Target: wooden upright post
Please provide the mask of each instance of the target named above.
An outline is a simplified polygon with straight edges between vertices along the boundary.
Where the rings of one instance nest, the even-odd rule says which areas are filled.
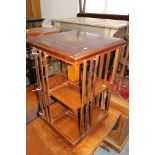
[[[79,80],[79,65],[76,65],[72,66],[68,65],[68,80],[69,80],[74,83],[78,82]]]

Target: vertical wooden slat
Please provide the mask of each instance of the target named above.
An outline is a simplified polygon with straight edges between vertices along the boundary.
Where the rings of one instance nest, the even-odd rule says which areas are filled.
[[[105,110],[108,112],[110,102],[111,92],[111,87],[110,87],[106,94],[105,106]]]
[[[99,56],[97,55],[95,58],[95,67],[94,65],[95,69],[94,67],[93,78],[93,97],[95,97],[95,87],[97,75],[98,67],[99,63],[98,65],[99,60]],[[97,96],[95,104],[99,104],[96,102],[98,101],[98,97]]]
[[[103,70],[104,63],[104,59],[105,55],[101,55],[100,58],[99,71],[98,78],[102,78]]]
[[[45,91],[45,83],[44,79],[43,70],[42,57],[42,52],[43,51],[39,50],[39,56],[40,66],[41,76],[41,80],[43,88],[43,91]]]
[[[129,45],[127,45],[126,54],[124,60],[122,71],[121,73],[119,82],[118,87],[118,91],[120,91],[120,87],[122,84],[125,71],[125,68],[128,60],[129,54]]]
[[[87,106],[86,112],[87,114],[86,119],[87,127],[86,125],[87,129],[86,127],[87,131],[90,125],[89,124],[91,117],[90,119],[90,114],[91,114],[93,113],[89,111],[91,110],[90,107],[90,103],[92,102],[88,102],[86,106]]]
[[[78,109],[78,117],[77,115],[78,122],[79,132],[81,135],[81,109]]]
[[[86,132],[87,128],[87,118],[88,114],[87,107],[87,103],[84,107],[84,129]]]
[[[87,66],[87,62],[88,61],[84,60],[83,65],[83,69],[82,82],[82,106],[84,103],[84,101],[86,93],[86,76]]]
[[[42,57],[42,52],[43,51],[39,50],[39,59],[40,67],[40,71],[41,75],[40,73],[41,76],[42,90],[41,94],[42,92],[42,97],[44,108],[45,116],[48,120],[47,114],[47,110],[46,99],[46,90],[44,78],[43,67],[44,69],[43,65],[42,60],[43,62]]]
[[[39,98],[39,104],[41,109],[42,115],[43,113],[43,109],[42,96],[41,92],[42,88],[40,78],[39,65],[38,60],[38,56],[37,49],[35,48],[33,48],[34,58],[35,66],[36,70],[36,74],[37,86],[39,90],[37,91]]]
[[[82,105],[80,111],[80,134],[82,134],[82,130],[83,118],[84,120],[83,115],[83,108],[86,95],[86,74],[87,66],[87,62],[85,59],[83,63],[83,67],[82,82]]]
[[[101,94],[98,94],[96,98],[96,105],[99,106],[100,104],[100,100]]]
[[[49,97],[49,91],[48,78],[48,72],[47,63],[46,56],[46,52],[43,52],[43,63],[45,70],[45,74],[46,88],[46,105],[48,102],[47,109],[48,113],[49,121],[51,121],[51,115],[49,107],[50,98]]]
[[[104,100],[105,101],[104,97],[105,93],[106,92],[102,92],[101,95],[101,100],[100,105],[99,105],[102,110],[103,106],[105,104]]]
[[[94,68],[95,66],[93,76],[94,76],[93,79],[93,97],[95,94],[95,85],[97,76],[98,64],[99,60],[99,56],[97,55],[95,58],[95,64]]]
[[[102,55],[100,56],[99,69],[98,78],[100,78],[101,79],[103,75],[103,71],[104,61],[104,56],[106,55]],[[101,96],[101,94],[99,94],[96,99],[96,105],[100,106],[102,104],[100,103],[99,103]]]
[[[104,76],[104,80],[107,80],[108,72],[110,60],[110,53],[107,53],[106,62],[105,71]]]
[[[92,103],[93,105],[92,100],[89,104],[89,122],[90,128],[92,125]]]
[[[93,60],[90,60],[90,64],[88,78],[87,76],[88,80],[88,91],[87,89],[88,93],[87,92],[88,95],[88,99],[92,94],[92,80],[93,66]]]
[[[118,48],[115,53],[114,61],[113,66],[112,73],[111,84],[115,83],[114,82],[114,81],[116,74],[118,66],[118,59],[120,55],[120,49]]]

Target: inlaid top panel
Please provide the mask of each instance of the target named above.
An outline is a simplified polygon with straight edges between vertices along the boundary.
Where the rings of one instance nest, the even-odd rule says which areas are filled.
[[[75,18],[61,19],[57,19],[53,21],[62,22],[75,24],[86,25],[92,26],[103,27],[117,29],[125,27],[128,27],[129,22],[127,21],[120,20],[104,19],[95,18],[83,17],[73,17]]]
[[[122,39],[116,38],[104,38],[104,37],[86,32],[78,31],[69,31],[65,32],[61,32],[61,33],[45,35],[32,38],[28,38],[27,41],[29,44],[45,51],[50,55],[51,55],[61,60],[63,60],[71,64],[76,64],[85,59],[96,55],[102,52],[106,52],[107,50],[121,46],[124,42]]]

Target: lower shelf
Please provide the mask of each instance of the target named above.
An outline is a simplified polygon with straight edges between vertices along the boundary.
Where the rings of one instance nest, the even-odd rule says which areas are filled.
[[[87,136],[85,136],[81,142],[73,148],[68,145],[56,134],[51,129],[46,123],[39,118],[37,118],[26,125],[26,153],[29,155],[45,155],[43,154],[50,155],[88,155],[93,154],[97,147],[101,144],[103,140],[108,134],[117,120],[120,116],[120,112],[109,112],[108,116],[95,128],[89,132]]]
[[[101,122],[108,114],[108,113],[96,106],[93,108],[92,113],[92,127],[85,131],[80,135],[78,123],[77,115],[71,114],[70,111],[67,110],[66,107],[65,107],[58,102],[53,103],[55,104],[50,105],[51,117],[52,115],[51,123],[49,123],[42,117],[45,121],[52,129],[55,133],[59,136],[68,144],[73,147],[79,143],[89,132],[89,131],[93,130],[93,128]]]

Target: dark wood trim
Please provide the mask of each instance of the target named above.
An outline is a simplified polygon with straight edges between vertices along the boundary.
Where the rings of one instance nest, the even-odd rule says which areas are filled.
[[[112,44],[108,46],[110,47],[106,47],[103,49],[99,49],[93,53],[87,53],[84,55],[83,53],[82,57],[78,57],[74,58],[75,57],[70,57],[64,53],[59,53],[55,51],[50,49],[48,46],[33,42],[27,41],[27,43],[28,43],[30,47],[34,47],[47,52],[48,55],[60,60],[65,62],[71,65],[75,65],[80,64],[82,63],[84,59],[89,59],[95,56],[95,55],[99,55],[103,53],[108,53],[110,51],[116,50],[116,49],[121,47],[119,46],[122,46],[125,42],[123,40],[119,40],[116,44]]]
[[[129,15],[125,15],[111,14],[104,14],[90,13],[79,13],[78,12],[77,17],[87,17],[96,18],[109,19],[120,20],[124,20],[129,21]]]

